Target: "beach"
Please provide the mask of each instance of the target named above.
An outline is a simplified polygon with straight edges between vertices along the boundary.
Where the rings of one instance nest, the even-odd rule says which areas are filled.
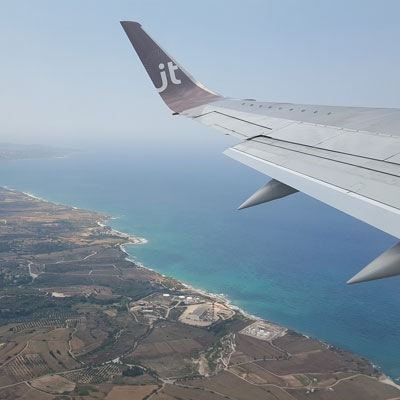
[[[172,276],[187,284],[210,293],[223,294],[231,303],[250,314],[270,321],[360,355],[370,360],[394,380],[400,377],[398,335],[400,324],[397,311],[400,305],[396,278],[348,287],[344,282],[382,251],[393,245],[393,239],[300,194],[291,198],[240,212],[236,212],[237,203],[249,193],[264,183],[253,173],[228,162],[217,151],[200,156],[189,152],[190,156],[174,150],[167,154],[161,153],[156,156],[165,167],[161,170],[152,166],[149,153],[139,146],[128,146],[124,150],[114,148],[96,149],[89,153],[76,154],[62,160],[23,160],[2,162],[2,184],[60,204],[69,204],[75,207],[90,209],[115,218],[106,222],[115,230],[148,239],[148,244],[143,246],[127,245],[126,250],[134,261],[167,276]],[[183,162],[189,162],[190,171],[179,169]],[[205,166],[204,157],[210,160]],[[171,155],[176,162],[171,164]],[[221,140],[221,150],[225,147]]]
[[[0,310],[0,397],[11,392],[15,399],[25,389],[41,390],[39,399],[47,399],[49,394],[69,392],[74,395],[88,391],[84,385],[91,384],[90,389],[104,397],[124,384],[129,392],[139,383],[145,392],[196,399],[203,391],[241,400],[254,399],[303,399],[311,396],[323,400],[327,394],[341,400],[344,393],[351,399],[376,400],[375,393],[385,400],[398,397],[399,388],[366,359],[325,342],[265,319],[254,317],[230,303],[224,293],[215,294],[138,264],[125,249],[126,245],[141,249],[151,243],[108,225],[112,219],[106,214],[50,202],[17,191],[0,188],[1,212],[7,222],[0,234],[3,250],[0,254],[2,306]]]

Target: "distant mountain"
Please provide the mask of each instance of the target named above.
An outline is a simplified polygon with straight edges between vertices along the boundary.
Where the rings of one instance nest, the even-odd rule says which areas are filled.
[[[63,157],[75,151],[71,149],[60,148],[43,145],[28,145],[8,143],[0,143],[0,160],[25,159],[50,158],[59,157]]]

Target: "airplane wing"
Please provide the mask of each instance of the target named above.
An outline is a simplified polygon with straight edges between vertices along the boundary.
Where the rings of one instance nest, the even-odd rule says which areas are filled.
[[[161,97],[174,114],[186,117],[238,138],[241,142],[225,151],[226,155],[273,178],[240,206],[241,209],[283,197],[301,191],[391,235],[400,238],[400,109],[345,107],[265,102],[248,99],[240,100],[227,98],[208,89],[197,81],[173,58],[144,31],[139,23],[126,21],[121,24]],[[348,281],[353,283],[400,275],[400,243],[379,257]]]

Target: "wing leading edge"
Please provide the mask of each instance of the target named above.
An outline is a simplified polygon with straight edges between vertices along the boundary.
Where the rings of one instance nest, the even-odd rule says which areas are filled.
[[[400,239],[400,109],[341,107],[284,103],[260,102],[253,100],[236,100],[221,96],[203,86],[146,33],[137,22],[125,21],[121,24],[162,99],[174,113],[187,117],[240,139],[241,143],[225,151],[226,155],[273,178],[270,182],[261,188],[242,204],[241,209],[273,200],[301,191]],[[354,283],[383,278],[400,274],[400,251],[398,245],[383,254],[347,282]]]

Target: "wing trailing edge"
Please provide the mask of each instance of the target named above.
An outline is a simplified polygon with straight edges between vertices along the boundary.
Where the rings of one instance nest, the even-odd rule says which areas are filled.
[[[251,99],[235,100],[218,95],[201,84],[186,71],[183,67],[147,34],[137,22],[123,21],[121,24],[160,96],[174,114],[180,114],[245,141],[225,151],[226,155],[273,178],[270,182],[261,188],[238,208],[242,209],[290,195],[300,191],[400,239],[400,109],[349,107],[262,102]],[[350,284],[400,275],[400,243],[373,261],[346,283]]]

